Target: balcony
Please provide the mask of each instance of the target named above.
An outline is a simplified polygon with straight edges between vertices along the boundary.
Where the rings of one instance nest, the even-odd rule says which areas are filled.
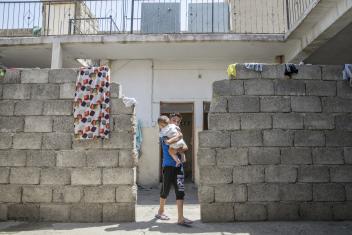
[[[12,1],[0,2],[0,37],[33,37],[67,35],[101,35],[124,34],[238,34],[285,35],[296,27],[319,0],[162,0],[90,0],[82,1],[54,0],[52,1]]]

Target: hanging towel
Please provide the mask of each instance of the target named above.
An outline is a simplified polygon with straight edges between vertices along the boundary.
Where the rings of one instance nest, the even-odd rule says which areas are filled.
[[[346,64],[344,65],[343,76],[343,80],[344,80],[348,81],[352,79],[352,64]]]
[[[136,136],[136,149],[138,152],[138,157],[142,156],[141,155],[141,153],[142,139],[143,141],[142,136],[142,121],[140,120],[137,121]]]
[[[236,77],[236,68],[237,64],[233,64],[229,65],[227,70],[229,79],[235,79]]]
[[[74,133],[76,139],[84,139],[107,138],[109,137],[110,129],[110,72],[108,66],[102,66],[98,67],[82,67],[79,72],[76,83],[76,87],[74,103]]]
[[[263,64],[257,63],[246,63],[244,64],[247,69],[259,72],[262,72],[263,70]]]
[[[285,64],[285,75],[292,76],[292,74],[297,74],[298,72],[298,70],[294,64]]]

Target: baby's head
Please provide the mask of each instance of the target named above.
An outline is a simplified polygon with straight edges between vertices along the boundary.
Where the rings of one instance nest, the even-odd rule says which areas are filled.
[[[158,119],[158,122],[159,128],[163,128],[168,125],[170,121],[168,117],[163,115],[164,116],[160,116]]]

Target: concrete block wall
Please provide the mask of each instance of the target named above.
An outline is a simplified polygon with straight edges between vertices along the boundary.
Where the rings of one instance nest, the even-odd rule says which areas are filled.
[[[119,84],[112,84],[111,91],[111,103],[112,107],[111,120],[111,138],[107,140],[94,140],[78,141],[73,138],[73,108],[74,88],[78,70],[70,69],[49,70],[27,69],[25,70],[11,70],[6,73],[6,77],[0,80],[0,220],[16,220],[74,222],[92,222],[135,221],[136,187],[136,178],[135,174],[136,158],[134,147],[135,123],[135,115],[134,108],[125,107],[120,96],[121,92]]]
[[[199,133],[199,147],[198,158],[200,170],[199,198],[201,207],[201,220],[207,222],[257,221],[274,220],[352,220],[352,89],[341,77],[342,66],[298,66],[299,73],[289,78],[284,76],[284,65],[265,65],[262,73],[246,70],[243,65],[237,65],[237,79],[217,81],[213,85],[213,96],[209,118],[209,130]]]

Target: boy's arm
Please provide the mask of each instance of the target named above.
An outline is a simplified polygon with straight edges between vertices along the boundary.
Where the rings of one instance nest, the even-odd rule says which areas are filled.
[[[165,138],[164,142],[169,145],[177,142],[183,138],[183,136],[181,132],[178,132],[177,135],[167,140]]]

